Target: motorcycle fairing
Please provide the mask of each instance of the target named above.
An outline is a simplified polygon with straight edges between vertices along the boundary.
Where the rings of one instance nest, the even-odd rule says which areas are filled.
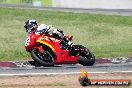
[[[37,41],[37,43],[39,43],[47,46],[56,54],[57,58],[55,61],[56,64],[64,64],[77,63],[78,59],[78,56],[71,56],[69,55],[69,51],[67,50],[62,50],[59,43],[60,43],[60,40],[50,37],[46,36],[45,37],[39,38]]]
[[[51,44],[48,43],[40,40],[37,40],[37,43],[40,43],[45,45],[51,48],[54,53],[55,53],[55,49],[52,45],[51,47]]]
[[[25,45],[26,51],[31,52],[36,45],[36,40],[41,37],[40,35],[32,34],[27,38]]]

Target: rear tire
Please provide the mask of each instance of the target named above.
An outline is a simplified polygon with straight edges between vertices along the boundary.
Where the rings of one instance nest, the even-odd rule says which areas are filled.
[[[86,47],[82,46],[80,46],[81,49],[85,49],[85,52],[80,52],[79,62],[78,60],[79,64],[80,64],[84,66],[90,66],[94,65],[95,61],[95,57],[93,53],[91,51],[90,53],[90,49],[89,51]]]
[[[31,52],[32,59],[40,65],[48,67],[50,66],[54,66],[55,61],[53,56],[52,55],[49,51],[45,51],[45,54],[43,55],[40,54],[37,49],[33,49]],[[45,56],[44,57],[44,55],[45,55]],[[47,59],[49,60],[46,60]]]

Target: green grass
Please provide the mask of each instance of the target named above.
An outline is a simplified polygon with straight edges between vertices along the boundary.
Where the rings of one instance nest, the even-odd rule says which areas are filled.
[[[51,7],[52,5],[52,0],[41,0],[42,6]]]
[[[52,24],[57,28],[63,29],[65,34],[70,34],[74,36],[73,41],[77,44],[81,44],[89,48],[95,54],[97,58],[103,57],[107,57],[128,56],[132,56],[132,17],[122,16],[113,16],[99,15],[83,13],[69,13],[50,11],[44,11],[32,10],[14,9],[0,8],[0,61],[7,60],[26,60],[30,59],[30,55],[25,51],[24,44],[26,37],[25,31],[23,27],[25,21],[29,19],[36,19],[40,25],[42,23],[48,24]]]
[[[20,2],[20,0],[1,0],[0,3],[1,4],[19,4]]]
[[[16,5],[21,4],[23,4],[28,3],[33,5],[33,3],[37,0],[22,0],[24,1],[20,0],[1,0],[0,3],[1,4],[18,4]],[[40,1],[42,6],[47,7],[51,7],[52,5],[52,0],[38,0]]]

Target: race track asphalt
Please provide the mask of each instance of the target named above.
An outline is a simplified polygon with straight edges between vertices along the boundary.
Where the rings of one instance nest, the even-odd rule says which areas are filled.
[[[64,74],[80,74],[81,72],[82,67],[84,67],[84,69],[90,73],[108,73],[119,72],[123,72],[132,73],[132,58],[121,58],[116,60],[112,59],[114,60],[104,59],[97,59],[96,62],[93,66],[83,66],[79,64],[70,64],[56,65],[53,67],[45,67],[34,64],[34,62],[32,61],[26,61],[10,62],[0,62],[0,76],[20,76],[37,75],[49,75],[53,74],[51,75]]]
[[[100,9],[96,8],[94,9],[88,8],[88,9],[74,8],[66,8],[52,7],[34,7],[30,5],[18,5],[4,4],[0,4],[0,8],[11,8],[26,9],[35,9],[40,10],[55,11],[69,12],[78,13],[92,13],[97,14],[112,15],[117,15],[128,16],[132,16],[132,9]]]

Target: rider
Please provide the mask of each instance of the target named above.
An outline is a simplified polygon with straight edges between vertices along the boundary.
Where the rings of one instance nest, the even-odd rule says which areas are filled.
[[[29,20],[25,22],[25,24],[24,28],[26,28],[26,31],[28,34],[33,33],[39,35],[40,35],[44,33],[46,33],[52,36],[52,37],[59,38],[63,38],[64,35],[62,30],[58,29],[56,29],[51,25],[47,26],[49,25],[43,24],[42,24],[38,26],[37,22],[35,21],[37,20]]]
[[[59,39],[60,39],[64,42],[62,43],[66,42],[64,43],[69,43],[68,45],[70,45],[72,44],[68,42],[70,41],[68,40],[71,40],[72,37],[70,36],[65,36],[62,30],[58,29],[56,29],[51,25],[47,26],[49,25],[43,24],[42,24],[38,26],[37,22],[35,21],[37,20],[29,20],[25,22],[25,24],[24,28],[26,28],[26,33],[27,31],[28,35],[31,33],[37,34],[38,35],[42,35],[43,33],[48,34],[53,37]]]

